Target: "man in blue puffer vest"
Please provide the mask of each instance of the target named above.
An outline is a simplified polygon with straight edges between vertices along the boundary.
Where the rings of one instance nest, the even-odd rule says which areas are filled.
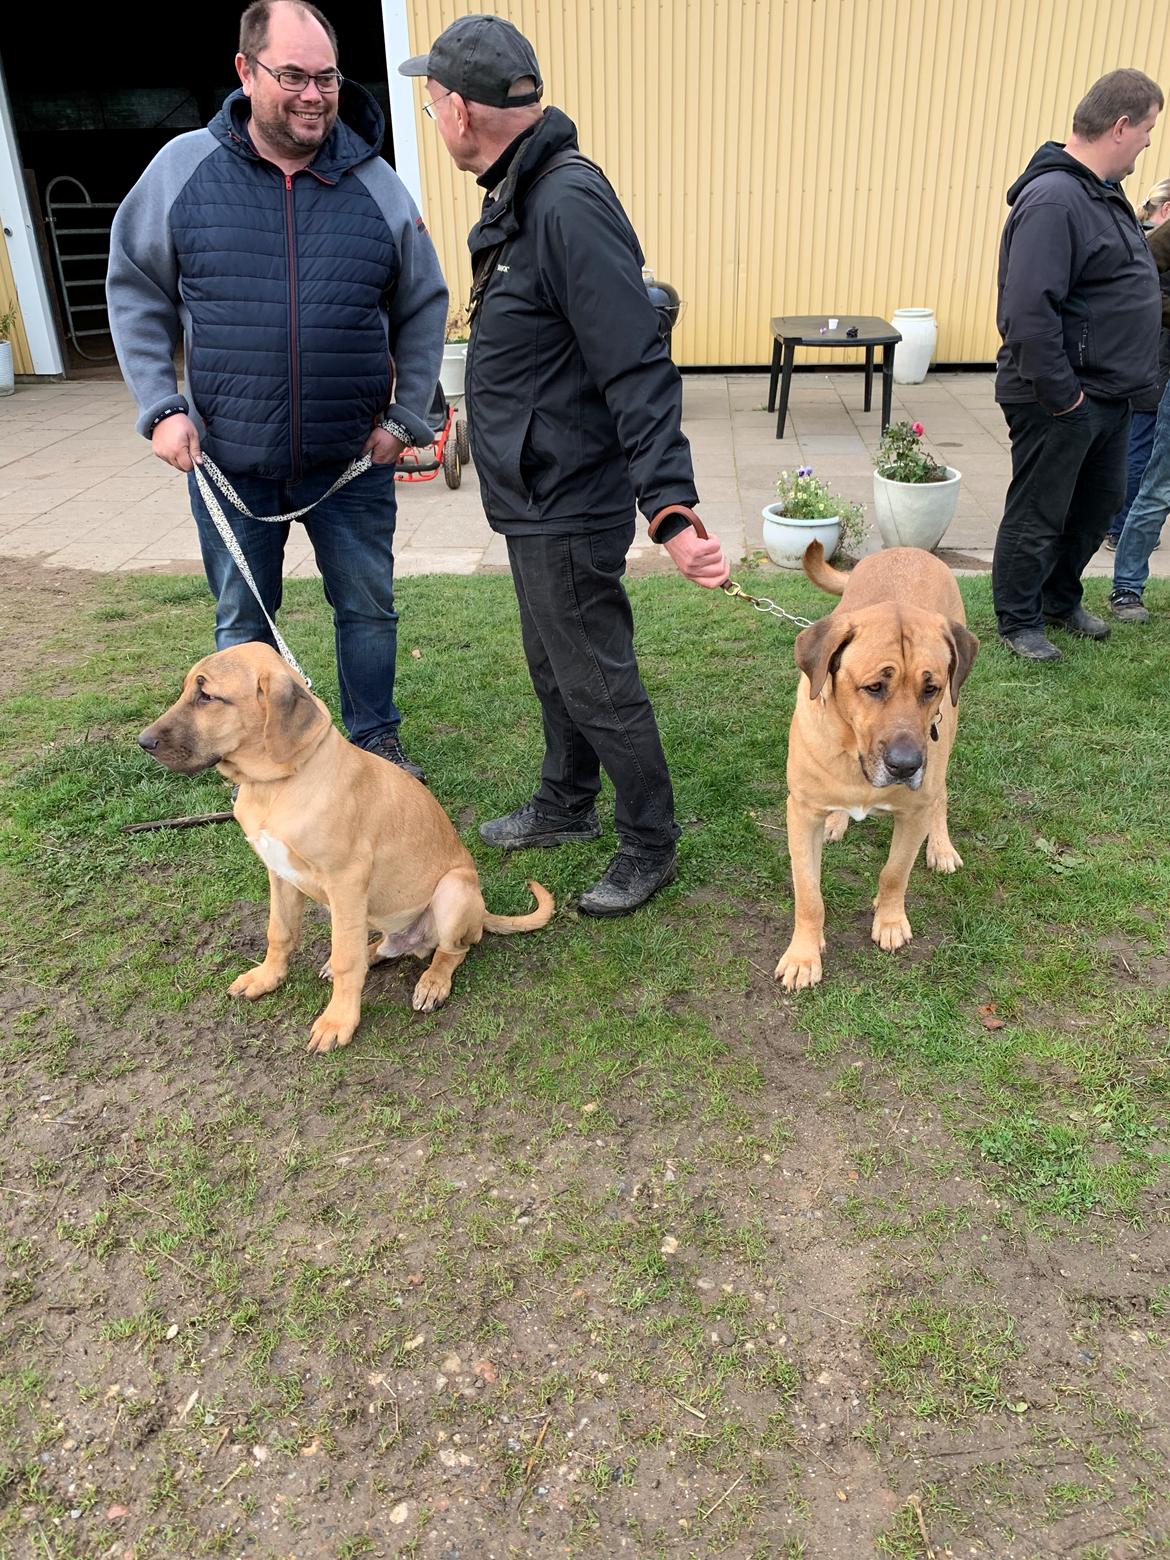
[[[209,517],[191,471],[206,450],[254,516],[299,510],[322,497],[353,458],[369,451],[374,465],[309,514],[304,521],[333,611],[342,715],[352,741],[424,778],[402,749],[394,690],[397,616],[393,601],[394,463],[404,446],[433,440],[428,414],[442,356],[448,297],[433,245],[405,187],[380,155],[384,118],[367,92],[338,73],[336,35],[317,7],[289,0],[258,0],[243,13],[236,67],[242,83],[205,130],[180,135],[163,147],[119,208],[113,230],[107,289],[111,326],[121,367],[140,412],[137,425],[159,458],[186,473],[207,577],[216,601],[216,647],[273,638],[263,615]],[[263,525],[226,510],[271,615],[279,608],[287,524]],[[187,395],[179,394],[172,354],[182,333]]]

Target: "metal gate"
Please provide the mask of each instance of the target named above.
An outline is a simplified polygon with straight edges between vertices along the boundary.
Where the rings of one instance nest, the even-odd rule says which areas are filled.
[[[46,221],[64,315],[66,334],[80,355],[94,362],[111,361],[115,352],[93,353],[86,351],[79,338],[110,335],[104,288],[109,257],[111,227],[119,202],[93,202],[83,184],[72,176],[62,175],[51,180],[45,190]]]

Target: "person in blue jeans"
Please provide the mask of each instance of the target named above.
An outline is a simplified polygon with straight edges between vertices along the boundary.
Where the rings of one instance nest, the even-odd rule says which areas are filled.
[[[1170,216],[1170,179],[1163,179],[1151,188],[1138,213],[1160,272],[1163,295],[1163,318],[1160,337],[1159,366],[1159,381],[1150,396],[1134,400],[1127,454],[1127,478],[1125,501],[1111,521],[1104,542],[1106,550],[1115,551],[1125,524],[1126,517],[1136,496],[1152,451],[1161,391],[1170,375],[1170,334],[1167,330],[1167,287],[1170,280],[1164,265],[1170,261],[1169,229],[1158,238],[1153,237]]]
[[[1149,574],[1149,560],[1159,541],[1160,532],[1170,510],[1170,386],[1168,382],[1159,406],[1151,456],[1137,494],[1126,518],[1125,526],[1116,550],[1109,610],[1120,622],[1146,623],[1151,615],[1141,599]]]
[[[111,329],[125,379],[139,409],[137,425],[158,458],[187,475],[207,578],[216,600],[216,644],[220,649],[251,640],[274,642],[269,624],[208,516],[191,472],[207,456],[220,468],[254,517],[299,511],[323,496],[355,457],[368,454],[373,465],[304,517],[334,617],[342,716],[352,741],[423,779],[402,748],[394,689],[397,642],[393,587],[394,465],[404,447],[433,441],[429,411],[442,357],[448,295],[430,237],[407,191],[380,152],[386,125],[369,93],[339,73],[336,32],[314,4],[255,0],[241,16],[235,67],[241,84],[207,127],[168,140],[121,203],[113,226],[107,288]],[[287,524],[260,525],[225,502],[223,507],[272,617],[280,606]],[[173,354],[183,340],[185,394],[179,394]]]
[[[372,465],[301,521],[313,547],[327,602],[333,608],[341,715],[353,743],[374,749],[413,771],[410,761],[385,751],[387,733],[397,733],[401,717],[393,697],[397,636],[393,591],[393,539],[397,506],[393,464]],[[187,481],[206,575],[216,600],[216,645],[220,649],[254,640],[274,641],[257,601],[216,529],[192,473]],[[244,517],[212,487],[242,550],[270,615],[275,618],[282,601],[283,559],[290,523],[272,524]],[[291,513],[316,502],[341,473],[342,467],[329,466],[295,483],[235,476],[231,485],[254,517]]]

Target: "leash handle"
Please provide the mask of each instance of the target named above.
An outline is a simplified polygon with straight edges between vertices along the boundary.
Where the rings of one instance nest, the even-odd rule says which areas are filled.
[[[648,533],[651,540],[655,540],[660,526],[669,516],[678,515],[688,521],[700,539],[708,539],[708,534],[701,520],[691,507],[680,504],[671,504],[658,511],[649,522]]]

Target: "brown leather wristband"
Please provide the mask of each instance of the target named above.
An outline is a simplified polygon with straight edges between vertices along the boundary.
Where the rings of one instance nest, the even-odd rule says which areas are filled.
[[[692,508],[681,504],[667,505],[655,514],[648,524],[648,534],[651,540],[656,540],[658,528],[667,518],[676,515],[686,520],[694,529],[701,539],[707,539],[708,535],[702,522]]]

